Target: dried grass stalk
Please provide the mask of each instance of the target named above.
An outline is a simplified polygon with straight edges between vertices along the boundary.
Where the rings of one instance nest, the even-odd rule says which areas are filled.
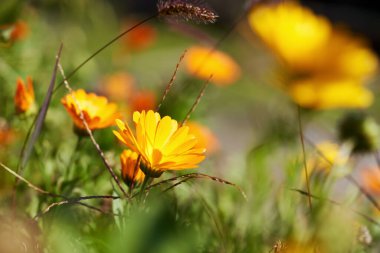
[[[158,10],[159,16],[167,18],[183,20],[188,21],[192,21],[198,23],[214,23],[219,16],[206,4],[200,0],[159,0],[157,4],[157,8]]]

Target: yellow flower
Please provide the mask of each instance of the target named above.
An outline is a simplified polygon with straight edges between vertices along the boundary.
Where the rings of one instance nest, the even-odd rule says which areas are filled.
[[[33,85],[31,77],[27,77],[27,85],[25,85],[23,80],[20,78],[17,79],[17,85],[14,100],[16,111],[19,113],[23,113],[29,110],[33,106],[35,99]]]
[[[152,177],[159,177],[165,170],[179,170],[192,168],[196,168],[201,161],[205,159],[205,148],[196,148],[197,140],[195,136],[191,135],[187,126],[178,126],[177,121],[172,119],[168,116],[161,118],[159,113],[151,111],[133,112],[133,122],[135,126],[135,132],[129,126],[120,120],[115,120],[120,131],[113,131],[117,138],[131,149],[141,155],[142,161],[141,169],[148,175]]]
[[[359,84],[357,80],[353,79],[333,79],[316,76],[311,78],[301,79],[294,81],[288,88],[288,93],[296,103],[305,108],[321,109],[336,108],[365,108],[371,105],[373,98],[373,94],[363,86]]]
[[[130,150],[124,150],[120,156],[121,163],[122,169],[121,169],[123,181],[127,183],[126,184],[131,187],[134,184],[139,184],[143,182],[145,177],[145,175],[138,165],[137,169],[136,167],[136,163],[138,159],[138,155],[137,153]]]
[[[310,10],[294,2],[288,2],[271,5],[260,5],[252,10],[249,17],[249,21],[252,28],[262,40],[274,53],[288,70],[288,79],[283,87],[297,104],[304,107],[318,109],[341,108],[362,108],[370,106],[373,100],[373,94],[362,86],[375,72],[378,66],[378,59],[362,39],[354,37],[348,32],[335,27],[325,18],[315,14]]]
[[[196,46],[189,48],[185,58],[185,66],[188,73],[200,79],[208,80],[212,74],[211,82],[217,84],[215,85],[224,86],[229,85],[237,81],[240,76],[241,71],[239,66],[237,64],[231,57],[224,53],[220,51],[215,51],[211,52],[212,48],[199,46]]]
[[[120,115],[117,111],[117,105],[113,103],[109,103],[106,97],[98,96],[93,93],[86,93],[82,88],[65,96],[61,101],[72,118],[76,127],[85,131],[85,127],[80,117],[80,110],[82,110],[84,118],[88,125],[91,130],[105,128],[114,125],[115,119],[120,117]]]
[[[210,129],[198,123],[194,122],[190,121],[192,122],[187,122],[186,124],[189,128],[189,132],[198,138],[198,142],[195,147],[205,147],[207,150],[207,154],[211,154],[215,152],[219,149],[219,142],[217,138]]]
[[[276,5],[261,5],[253,9],[249,16],[249,20],[251,27],[255,30],[257,34],[285,63],[289,68],[301,71],[308,69],[314,66],[312,60],[316,53],[321,51],[326,45],[329,39],[331,32],[331,27],[329,23],[325,18],[314,15],[310,10],[304,8],[293,2],[286,2]]]
[[[350,154],[344,154],[341,149],[340,145],[327,141],[316,144],[316,152],[317,150],[316,158],[309,160],[308,164],[308,168],[312,170],[324,172],[328,174],[333,166],[344,166],[347,162]]]

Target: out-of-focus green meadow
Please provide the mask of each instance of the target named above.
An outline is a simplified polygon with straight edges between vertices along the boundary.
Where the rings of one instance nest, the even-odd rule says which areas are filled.
[[[122,186],[127,192],[127,199],[109,173],[91,139],[83,134],[84,129],[74,131],[74,124],[62,101],[69,91],[63,84],[53,93],[43,127],[24,167],[20,165],[25,156],[22,152],[24,143],[47,94],[59,46],[63,44],[60,62],[67,75],[89,56],[115,36],[147,16],[131,11],[124,15],[107,1],[6,1],[0,8],[0,253],[25,252],[290,252],[379,252],[380,220],[379,215],[380,177],[377,151],[380,135],[378,107],[378,70],[363,78],[373,97],[369,105],[344,103],[329,109],[327,101],[305,106],[297,98],[297,94],[278,84],[300,78],[304,73],[287,73],[276,57],[275,43],[265,46],[265,38],[256,35],[248,17],[243,18],[229,34],[230,23],[217,22],[213,24],[175,23],[155,18],[133,31],[111,45],[87,63],[67,81],[73,90],[83,89],[104,96],[117,104],[121,119],[131,123],[133,108],[156,109],[179,62],[174,84],[159,109],[161,117],[168,115],[179,122],[185,118],[206,81],[187,70],[191,48],[201,45],[212,46],[227,34],[215,50],[230,56],[237,68],[235,80],[227,84],[213,83],[219,76],[233,71],[220,64],[189,120],[203,126],[201,138],[207,148],[205,160],[195,169],[166,171],[158,178],[130,187],[122,182]],[[93,130],[93,135],[110,166],[120,180],[124,177],[121,173],[120,155],[125,147],[112,132],[117,126]],[[14,108],[18,77],[26,82],[28,76],[32,78],[35,101],[22,114]],[[11,35],[15,24],[21,20],[24,24],[22,36]],[[362,94],[338,89],[329,98]],[[59,85],[64,79],[58,69],[55,85]],[[75,199],[86,196],[108,196],[88,199]],[[186,49],[185,61],[179,60]],[[188,173],[200,173],[191,178]],[[359,144],[365,147],[356,152]],[[180,175],[176,180],[164,181]]]

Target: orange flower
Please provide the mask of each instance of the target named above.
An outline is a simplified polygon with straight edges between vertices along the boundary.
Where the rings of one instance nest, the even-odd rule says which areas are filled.
[[[0,148],[7,145],[11,143],[15,136],[14,132],[1,117],[0,119]]]
[[[27,23],[25,21],[19,20],[13,26],[13,28],[10,35],[10,40],[14,42],[14,41],[21,40],[25,38],[26,38],[27,34],[28,34],[29,30]]]
[[[144,110],[148,111],[149,110],[153,110],[156,106],[156,97],[155,93],[151,91],[146,90],[144,91],[135,92],[132,98],[131,99],[131,110],[134,111],[138,111],[140,112]]]
[[[159,177],[165,170],[180,170],[192,168],[196,168],[201,161],[205,159],[205,147],[198,148],[196,147],[198,140],[194,135],[190,134],[188,126],[178,126],[177,121],[172,119],[168,116],[161,118],[159,113],[151,111],[133,112],[133,120],[135,127],[135,131],[132,131],[128,125],[120,120],[115,120],[120,131],[113,131],[118,139],[134,151],[141,155],[142,160],[141,167],[145,174],[154,177]]]
[[[138,158],[138,154],[137,153],[130,150],[124,150],[120,156],[120,159],[122,168],[121,170],[123,179],[126,184],[131,187],[134,184],[139,184],[143,182],[145,177],[145,175],[139,166],[136,172],[136,163]]]
[[[91,130],[105,128],[110,126],[114,124],[116,118],[120,118],[120,115],[117,111],[117,105],[113,103],[109,103],[106,97],[100,96],[93,93],[86,93],[83,89],[79,89],[61,99],[61,102],[65,107],[67,111],[73,119],[75,126],[79,129],[86,130],[80,117],[80,110],[82,110],[84,118],[88,125]]]
[[[124,37],[123,41],[124,41],[127,48],[134,50],[142,50],[147,48],[153,44],[156,38],[156,33],[155,29],[151,26],[147,24],[142,24],[128,33],[127,36]],[[125,27],[125,29],[130,28],[130,24],[127,24],[129,25]]]
[[[220,51],[215,50],[211,52],[213,48],[197,46],[192,46],[188,51],[185,58],[185,65],[188,73],[200,79],[208,80],[212,74],[211,82],[212,82],[219,86],[226,86],[236,82],[239,77],[241,72],[240,68],[237,64],[231,57],[224,53]]]
[[[380,193],[380,172],[379,168],[375,168],[371,169],[368,169],[362,170],[361,175],[363,186],[366,190],[372,194],[378,195],[379,197]]]
[[[117,73],[105,77],[102,82],[100,88],[100,92],[112,100],[121,102],[123,101],[127,101],[131,96],[135,81],[133,77],[130,75],[126,73]]]
[[[27,36],[28,32],[28,26],[26,22],[20,20],[12,24],[8,24],[0,26],[0,34],[2,39],[6,42],[10,42],[12,43],[18,40],[22,40],[23,39]]]
[[[33,106],[35,99],[33,86],[31,77],[27,77],[27,85],[25,85],[23,80],[20,78],[17,79],[17,84],[16,91],[14,99],[15,106],[17,113],[23,113],[29,110]]]
[[[198,142],[195,147],[205,147],[206,149],[208,154],[211,154],[215,152],[219,149],[219,141],[209,128],[206,127],[195,122],[187,122],[186,124],[189,128],[189,133],[192,134],[198,138]]]

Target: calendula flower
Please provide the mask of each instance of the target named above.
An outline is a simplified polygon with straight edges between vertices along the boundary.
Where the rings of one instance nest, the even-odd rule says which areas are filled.
[[[239,65],[228,55],[220,51],[213,50],[212,48],[199,46],[194,46],[189,48],[185,57],[185,65],[186,69],[189,74],[201,79],[208,80],[212,74],[211,82],[217,84],[215,85],[224,86],[229,85],[237,81],[240,76],[241,72]]]
[[[316,15],[310,10],[294,2],[287,1],[282,3],[267,5],[259,5],[252,10],[249,17],[250,26],[262,40],[274,53],[283,64],[287,71],[287,79],[283,87],[290,95],[297,104],[307,108],[319,109],[340,108],[361,108],[368,107],[373,102],[373,94],[363,86],[366,82],[376,71],[378,64],[378,59],[362,39],[355,37],[348,32],[335,27],[324,17]]]
[[[130,105],[131,107],[131,111],[140,111],[146,110],[144,111],[152,110],[156,107],[156,103],[157,103],[156,99],[156,95],[154,92],[147,90],[143,90],[139,91],[135,91],[133,97],[131,97]]]
[[[147,176],[158,177],[166,170],[179,170],[192,168],[196,168],[201,161],[205,159],[205,148],[196,148],[198,140],[195,136],[189,133],[189,127],[185,126],[179,126],[177,121],[168,116],[161,118],[158,112],[151,111],[133,112],[134,131],[125,123],[120,120],[115,120],[120,131],[113,131],[117,138],[132,150],[141,155],[142,160],[141,168]]]
[[[186,123],[186,126],[190,127],[189,128],[189,132],[198,138],[198,142],[195,147],[205,147],[207,151],[207,154],[211,154],[215,152],[219,149],[219,142],[217,138],[209,128],[198,123],[191,121]]]
[[[130,99],[135,82],[134,78],[129,74],[127,73],[114,73],[116,74],[109,75],[104,78],[101,83],[100,88],[100,92],[106,96],[113,101],[124,102]]]
[[[365,169],[361,171],[361,179],[363,187],[370,193],[375,195],[380,196],[380,172],[379,168],[373,168],[369,169]]]
[[[137,165],[138,155],[137,153],[130,150],[124,150],[120,156],[120,158],[122,169],[121,168],[122,177],[125,183],[130,187],[135,184],[139,184],[143,182],[145,177],[145,175],[141,169],[140,170],[140,166],[135,166]]]
[[[114,124],[116,118],[120,118],[120,115],[117,110],[117,105],[113,103],[108,102],[107,97],[99,96],[93,93],[87,93],[82,89],[78,90],[66,95],[65,97],[61,99],[61,103],[62,103],[73,120],[75,125],[79,129],[84,130],[86,129],[80,117],[80,111],[82,111],[84,118],[87,122],[88,126],[91,130],[100,129],[108,127]]]
[[[33,85],[31,77],[27,77],[27,81],[26,86],[24,82],[21,78],[17,78],[16,94],[15,92],[14,101],[16,110],[18,113],[22,113],[26,112],[31,109],[34,103],[35,99]]]

